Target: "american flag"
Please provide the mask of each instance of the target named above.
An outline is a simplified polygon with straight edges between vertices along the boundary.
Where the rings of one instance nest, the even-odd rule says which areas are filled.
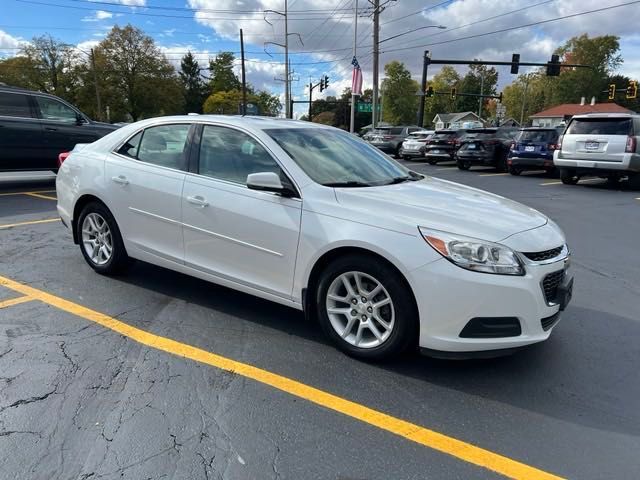
[[[355,56],[354,56],[351,63],[353,65],[352,80],[352,84],[351,89],[353,94],[360,95],[363,93],[361,92],[362,86],[362,72],[359,64]]]

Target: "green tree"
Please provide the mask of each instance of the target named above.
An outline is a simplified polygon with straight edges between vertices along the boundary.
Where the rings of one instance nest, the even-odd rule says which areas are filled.
[[[183,110],[183,101],[179,81],[174,69],[155,44],[153,39],[131,24],[122,28],[115,26],[95,50],[103,69],[99,73],[105,88],[118,107],[123,108],[134,121],[147,116],[173,114]]]
[[[456,86],[459,93],[470,93],[492,95],[496,95],[496,87],[498,80],[498,71],[493,67],[488,67],[484,65],[469,65],[469,71],[461,79]],[[460,112],[467,111],[478,112],[479,104],[480,100],[475,97],[457,97],[455,109]],[[487,114],[485,107],[486,102],[482,100],[482,105],[481,118]]]
[[[231,52],[220,52],[215,59],[209,61],[210,74],[211,78],[209,84],[209,91],[212,93],[229,91],[241,89],[241,84],[233,69],[235,57]]]
[[[282,104],[278,96],[273,95],[266,91],[259,91],[254,94],[252,102],[254,102],[258,105],[259,111],[261,115],[270,116],[277,116],[280,112],[282,108]]]
[[[433,95],[435,96],[425,98],[424,127],[432,127],[435,116],[440,113],[450,113],[456,111],[456,101],[449,95]],[[449,92],[460,82],[460,77],[457,71],[452,66],[444,66],[431,80],[428,84],[428,87],[432,87],[435,92]]]
[[[41,90],[45,84],[42,73],[37,64],[34,60],[28,57],[21,55],[0,60],[0,81],[8,85],[25,88],[33,90]]]
[[[202,113],[202,106],[206,97],[205,88],[199,65],[197,61],[190,51],[181,59],[181,66],[179,72],[180,81],[182,88],[185,108],[186,112]]]
[[[586,34],[572,38],[555,51],[565,63],[590,65],[591,68],[564,69],[554,83],[551,95],[553,104],[562,103],[578,103],[582,96],[589,100],[593,97],[606,99],[601,92],[606,89],[608,77],[614,73],[624,62],[620,54],[619,37],[611,35],[600,36],[591,38]]]
[[[396,125],[405,124],[412,124],[416,121],[418,102],[418,98],[416,94],[419,90],[419,86],[417,82],[411,78],[411,75],[402,62],[396,61],[392,61],[384,66],[386,77],[381,84],[383,115],[383,120]]]

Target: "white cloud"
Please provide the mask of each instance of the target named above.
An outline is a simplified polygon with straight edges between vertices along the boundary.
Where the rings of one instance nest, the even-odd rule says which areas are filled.
[[[18,53],[20,47],[29,42],[27,42],[19,37],[15,37],[9,34],[2,30],[0,30],[0,56],[13,56]]]
[[[114,3],[119,3],[126,6],[137,7],[141,7],[146,6],[146,0],[114,0],[113,4]],[[91,1],[103,1],[101,0],[88,0]]]
[[[94,12],[94,16],[88,16],[81,19],[82,22],[97,22],[103,20],[112,18],[114,15],[113,13],[101,10],[97,10]]]

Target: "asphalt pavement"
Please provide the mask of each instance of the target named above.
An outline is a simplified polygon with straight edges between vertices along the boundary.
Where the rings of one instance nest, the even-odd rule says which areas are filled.
[[[342,355],[325,340],[318,327],[294,310],[160,268],[138,262],[125,277],[102,277],[91,271],[56,215],[53,178],[0,174],[0,479],[352,479],[466,479],[505,478],[496,472],[510,470],[514,478],[638,479],[640,475],[640,301],[638,240],[640,236],[640,192],[594,179],[572,187],[539,173],[514,177],[479,168],[464,173],[451,166],[404,162],[417,171],[480,188],[520,201],[545,213],[563,228],[573,253],[575,296],[549,340],[506,358],[466,361],[436,360],[413,354],[386,364],[368,364]]]

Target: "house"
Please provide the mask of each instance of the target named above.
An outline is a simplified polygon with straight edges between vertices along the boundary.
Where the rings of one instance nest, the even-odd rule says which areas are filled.
[[[539,127],[554,127],[570,120],[572,116],[580,114],[597,113],[632,113],[631,111],[613,102],[605,103],[595,103],[593,100],[591,104],[579,103],[581,104],[562,104],[537,113],[531,116],[532,122],[532,126]]]
[[[508,117],[500,122],[499,126],[502,127],[520,127],[520,123],[512,117]]]
[[[436,130],[445,129],[457,129],[464,128],[462,123],[469,122],[479,122],[478,126],[484,126],[485,123],[483,119],[473,112],[467,111],[469,112],[445,113],[437,114],[432,121]]]

